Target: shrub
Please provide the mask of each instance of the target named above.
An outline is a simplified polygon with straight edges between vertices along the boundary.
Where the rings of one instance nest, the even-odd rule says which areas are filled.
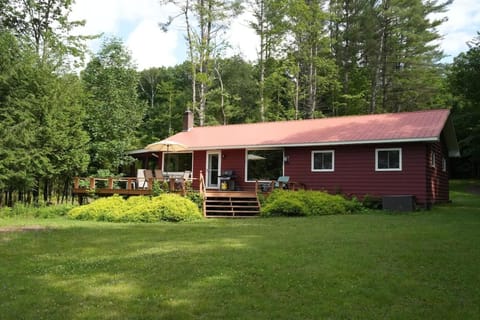
[[[66,215],[74,206],[72,205],[64,205],[66,204],[56,205],[40,206],[28,205],[20,203],[16,203],[12,208],[6,207],[0,208],[0,217],[9,217],[20,216],[42,218],[48,218],[61,217]]]
[[[306,191],[302,190],[294,192],[280,190],[276,190],[266,199],[265,204],[261,210],[261,214],[265,216],[276,215],[281,215],[290,216],[294,215],[299,216],[322,215],[339,214],[349,214],[361,211],[363,207],[358,201],[346,199],[340,195],[331,195],[325,192],[313,191]]]
[[[107,198],[102,198],[95,201],[90,204],[78,207],[73,209],[68,212],[68,216],[73,219],[120,222],[154,222],[162,220],[167,221],[188,221],[202,218],[200,210],[191,200],[174,194],[163,194],[159,196],[150,198],[141,196],[135,197],[130,197],[127,201],[117,195]]]
[[[382,208],[382,199],[379,197],[375,197],[367,194],[367,195],[364,196],[362,200],[362,205],[366,208],[373,209],[377,210]]]
[[[277,199],[274,201],[268,203],[263,207],[261,212],[263,216],[272,216],[276,215],[293,216],[303,216],[307,215],[307,208],[300,200],[293,197],[283,197]]]
[[[11,217],[13,216],[13,212],[12,208],[8,207],[1,207],[0,210],[0,218],[7,217]]]
[[[66,215],[74,206],[72,205],[53,205],[49,206],[41,207],[33,211],[33,215],[36,217],[41,218],[49,218],[62,217]]]
[[[203,196],[200,192],[194,191],[189,191],[188,193],[187,191],[186,197],[191,200],[191,201],[197,205],[198,209],[202,210],[203,204],[203,200],[204,200]]]
[[[171,221],[175,222],[182,221],[188,221],[200,219],[202,215],[197,205],[188,199],[175,194],[165,194],[153,199],[159,206],[159,210],[161,214],[161,219],[167,221]]]
[[[122,213],[125,209],[124,200],[121,196],[115,195],[107,198],[100,198],[96,200],[90,204],[84,206],[80,206],[73,209],[68,212],[68,216],[75,219],[82,220],[110,221],[122,221]]]

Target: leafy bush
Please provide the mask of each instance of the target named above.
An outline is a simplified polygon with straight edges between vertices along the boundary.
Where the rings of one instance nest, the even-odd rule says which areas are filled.
[[[204,200],[203,196],[200,192],[194,191],[188,191],[186,195],[187,198],[197,205],[198,209],[202,210],[203,204],[203,200]]]
[[[162,220],[175,222],[182,221],[196,220],[202,217],[199,209],[195,203],[188,199],[174,194],[165,194],[160,196],[155,199],[159,206],[159,210],[161,214]]]
[[[281,197],[272,202],[268,202],[262,209],[262,215],[267,216],[281,215],[288,216],[307,216],[307,208],[300,200],[293,197]]]
[[[361,211],[363,207],[357,200],[349,200],[339,195],[331,195],[325,192],[313,191],[306,191],[302,190],[294,192],[281,190],[276,190],[265,200],[265,204],[261,210],[261,216],[281,215],[288,216],[307,216],[320,215],[343,214],[349,214]]]
[[[62,217],[66,215],[71,209],[75,207],[76,206],[70,205],[50,205],[52,206],[40,207],[33,211],[33,215],[36,217],[41,218],[49,218]]]
[[[130,197],[127,201],[117,195],[111,197],[99,199],[87,205],[74,208],[68,212],[68,216],[73,219],[120,222],[143,222],[170,221],[187,221],[199,219],[203,216],[198,207],[189,199],[173,194],[163,194],[156,197]]]
[[[0,210],[0,218],[8,217],[12,217],[13,216],[13,212],[12,208],[8,207],[1,207]]]
[[[38,206],[28,205],[20,203],[16,203],[12,208],[6,207],[0,208],[0,217],[6,217],[23,216],[28,217],[47,218],[51,218],[65,216],[69,210],[70,210],[75,206],[69,205],[60,205]]]
[[[365,208],[374,209],[381,209],[382,207],[382,199],[379,197],[375,197],[367,194],[367,195],[364,196],[362,200],[362,203]]]

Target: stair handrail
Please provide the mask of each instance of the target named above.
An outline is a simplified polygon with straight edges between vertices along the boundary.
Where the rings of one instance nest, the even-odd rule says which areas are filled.
[[[206,190],[206,186],[204,176],[202,170],[200,170],[199,177],[199,192],[203,195],[205,194]]]
[[[199,190],[201,197],[202,195],[203,203],[203,213],[206,218],[206,186],[205,181],[202,170],[200,170],[199,177]]]

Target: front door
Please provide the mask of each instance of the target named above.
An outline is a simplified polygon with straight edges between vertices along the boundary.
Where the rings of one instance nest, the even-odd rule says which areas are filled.
[[[208,152],[207,155],[207,179],[206,184],[207,188],[214,188],[218,189],[219,188],[219,184],[220,162],[220,153],[218,152]]]

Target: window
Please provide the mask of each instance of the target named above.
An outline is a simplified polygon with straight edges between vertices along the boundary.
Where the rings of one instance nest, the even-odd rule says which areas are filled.
[[[442,158],[442,171],[445,172],[447,171],[447,160],[444,158]]]
[[[390,149],[376,149],[376,171],[402,171],[402,148],[392,148]]]
[[[164,153],[164,159],[163,172],[177,172],[192,171],[192,153]]]
[[[283,175],[283,167],[284,159],[283,150],[279,149],[266,149],[262,150],[247,150],[246,160],[247,164],[246,169],[246,175],[247,181],[262,180],[274,180],[278,179],[278,177]]]
[[[437,167],[436,166],[436,156],[434,151],[431,151],[430,154],[430,166],[433,168]]]
[[[330,172],[334,171],[334,151],[332,150],[328,150],[326,151],[312,151],[312,165],[311,170],[314,172]]]

